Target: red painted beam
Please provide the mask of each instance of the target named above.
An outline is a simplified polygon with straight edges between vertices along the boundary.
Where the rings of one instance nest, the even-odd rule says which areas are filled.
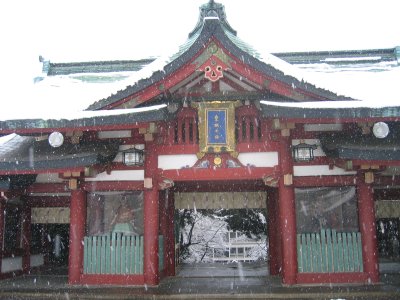
[[[36,174],[55,173],[74,172],[83,172],[85,168],[86,167],[77,167],[75,168],[59,168],[53,169],[33,170],[0,170],[0,175],[19,175]]]
[[[388,122],[393,121],[397,121],[397,123],[400,119],[399,117],[389,117],[381,118],[383,117],[359,118],[356,117],[352,118],[337,118],[339,117],[333,118],[292,118],[289,117],[285,118],[275,118],[278,119],[282,122],[291,122],[305,124],[323,124],[344,123],[369,122],[375,122],[382,121],[383,119]]]
[[[356,185],[356,177],[354,176],[342,175],[336,175],[334,176],[314,176],[294,177],[293,179],[293,183],[295,187],[308,187],[329,186],[352,186]]]
[[[175,182],[174,191],[179,192],[194,192],[192,191],[200,192],[224,192],[228,190],[232,192],[262,191],[265,191],[267,188],[262,179],[254,180],[255,179],[250,180],[236,179],[237,180],[226,179],[226,181],[218,181],[218,185],[211,177],[209,181],[183,181]]]
[[[83,182],[81,185],[82,189],[89,192],[102,191],[136,191],[143,190],[144,188],[143,181],[92,181],[88,182]]]
[[[64,133],[68,131],[78,130],[76,127],[53,127],[51,128],[37,128],[15,129],[8,129],[0,130],[0,134],[8,134],[12,133],[25,134],[47,134],[56,131]],[[108,125],[86,126],[79,127],[79,130],[84,131],[89,131],[112,130],[126,130],[144,127],[148,123],[140,123],[134,122],[126,124]]]
[[[243,180],[254,180],[261,179],[265,176],[272,175],[277,173],[277,168],[273,167],[258,168],[256,167],[242,167],[244,168],[239,168],[199,169],[193,168],[174,170],[164,170],[161,172],[161,176],[171,179],[175,181],[186,181],[190,180],[199,181],[207,181],[211,180],[216,181],[221,181],[238,179]]]
[[[67,183],[34,183],[26,189],[26,193],[28,194],[41,193],[69,193],[70,191]]]

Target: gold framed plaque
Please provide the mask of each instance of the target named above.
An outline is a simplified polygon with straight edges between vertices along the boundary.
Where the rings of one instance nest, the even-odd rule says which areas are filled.
[[[225,102],[215,101],[213,102],[209,102],[193,103],[192,106],[198,109],[198,114],[199,146],[200,152],[198,153],[198,157],[202,157],[207,153],[217,153],[230,152],[234,157],[236,152],[235,127],[235,108],[240,105],[240,101]]]

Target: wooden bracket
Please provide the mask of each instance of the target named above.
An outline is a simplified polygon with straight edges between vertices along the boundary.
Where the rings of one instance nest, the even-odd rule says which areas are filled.
[[[361,128],[362,132],[363,135],[370,134],[371,132],[371,127],[373,126],[373,122],[360,122],[356,124]]]
[[[78,179],[76,178],[71,178],[73,179],[69,179],[68,184],[68,186],[70,190],[74,190],[78,189]]]
[[[273,176],[264,176],[263,179],[264,184],[269,187],[277,187],[278,185],[279,178],[276,176],[275,176],[271,175]]]
[[[291,186],[293,183],[293,175],[291,174],[285,174],[283,178],[284,182],[284,185],[287,186]]]
[[[365,183],[368,184],[372,184],[374,181],[374,173],[372,172],[366,172],[364,175]]]
[[[278,119],[273,119],[271,127],[275,130],[280,130],[282,136],[286,137],[290,136],[290,130],[295,128],[295,123],[291,122],[282,122]]]
[[[152,189],[153,187],[153,181],[151,177],[147,177],[149,178],[144,178],[144,188],[148,189]]]
[[[66,132],[66,136],[70,138],[72,144],[79,144],[80,140],[81,139],[83,135],[83,131],[77,130],[73,130],[75,131],[68,131]]]

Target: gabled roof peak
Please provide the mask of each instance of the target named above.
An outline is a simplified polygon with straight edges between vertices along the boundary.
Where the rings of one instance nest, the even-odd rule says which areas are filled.
[[[191,33],[189,35],[189,39],[201,29],[203,25],[204,19],[210,19],[208,18],[218,19],[225,28],[232,34],[236,36],[238,34],[237,33],[229,24],[226,17],[224,4],[217,3],[212,0],[210,0],[208,3],[201,5],[199,9],[200,13],[198,21],[195,27]]]

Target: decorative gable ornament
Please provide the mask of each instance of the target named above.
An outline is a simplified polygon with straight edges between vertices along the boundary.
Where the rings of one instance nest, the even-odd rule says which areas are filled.
[[[230,69],[228,65],[224,63],[224,62],[214,55],[213,55],[202,64],[197,70],[198,71],[204,72],[204,77],[209,80],[213,82],[217,81],[221,78],[223,78],[223,71]]]
[[[216,43],[212,41],[208,46],[204,52],[197,58],[195,62],[198,66],[195,71],[204,72],[204,77],[212,82],[215,82],[222,78],[223,78],[223,72],[230,69],[230,59],[224,52]]]

